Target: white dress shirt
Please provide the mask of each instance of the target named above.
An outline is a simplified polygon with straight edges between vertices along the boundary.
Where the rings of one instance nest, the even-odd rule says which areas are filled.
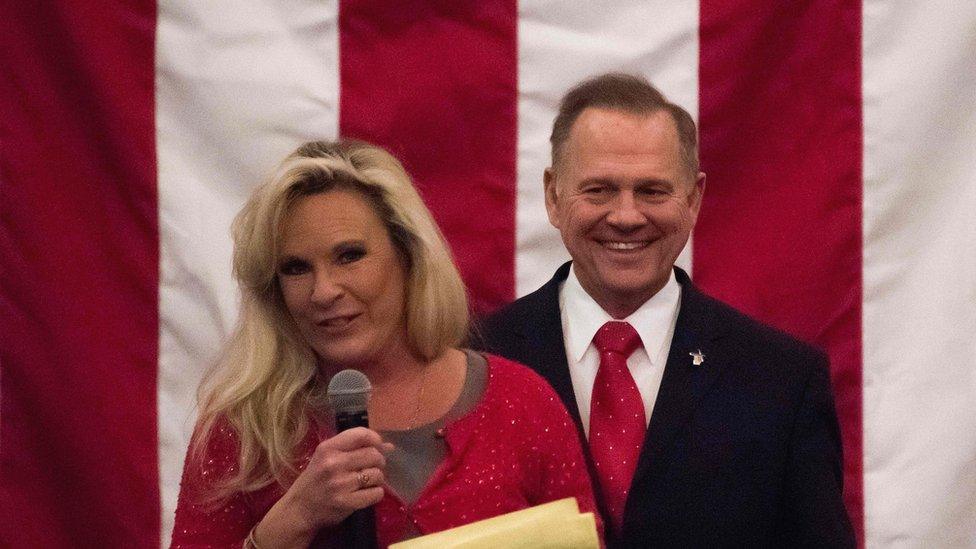
[[[576,275],[574,266],[559,291],[559,301],[564,341],[571,379],[583,426],[588,437],[592,392],[599,364],[599,353],[592,341],[597,331],[607,322],[613,320],[582,287]],[[664,287],[629,316],[622,320],[631,324],[640,337],[642,344],[627,360],[628,368],[642,397],[645,413],[645,419],[649,422],[665,368],[680,306],[681,288],[673,272]]]

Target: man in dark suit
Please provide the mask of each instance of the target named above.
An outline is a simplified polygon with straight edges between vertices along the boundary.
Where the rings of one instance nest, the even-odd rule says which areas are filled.
[[[841,446],[825,354],[756,321],[701,293],[674,263],[697,220],[705,179],[698,166],[697,130],[690,114],[668,101],[643,78],[610,73],[581,83],[564,97],[552,133],[552,165],[543,176],[549,221],[558,229],[573,261],[560,267],[548,284],[494,314],[479,328],[482,347],[531,366],[551,383],[576,421],[598,493],[611,547],[854,547],[854,535],[842,501]]]

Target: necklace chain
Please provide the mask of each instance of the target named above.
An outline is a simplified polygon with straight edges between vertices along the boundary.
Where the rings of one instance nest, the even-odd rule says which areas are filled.
[[[423,398],[424,394],[424,390],[429,372],[429,371],[433,366],[430,364],[424,366],[422,373],[421,371],[419,386],[417,392],[416,405],[407,429],[413,429],[419,426],[418,421],[422,407]]]

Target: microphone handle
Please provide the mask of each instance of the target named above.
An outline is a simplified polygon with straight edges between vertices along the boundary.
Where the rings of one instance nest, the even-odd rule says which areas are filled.
[[[354,512],[343,522],[343,535],[345,542],[343,546],[352,549],[378,549],[378,544],[376,535],[375,514],[373,507],[368,507]]]
[[[337,536],[342,542],[338,546],[344,549],[378,549],[378,543],[376,538],[375,515],[373,508],[369,507],[354,512],[348,517],[336,528],[320,528],[308,547],[312,549],[327,549],[337,546],[334,542]]]
[[[356,427],[368,427],[368,415],[365,409],[359,412],[344,412],[336,414],[336,432],[340,433],[346,430]]]
[[[338,530],[342,540],[342,547],[350,549],[378,549],[378,544],[376,536],[375,515],[373,506],[355,511],[340,524]],[[336,432],[339,433],[355,427],[368,427],[368,416],[365,410],[361,412],[349,412],[336,414]],[[337,532],[333,529],[323,529],[319,530],[309,547],[313,549],[330,547],[329,538]]]

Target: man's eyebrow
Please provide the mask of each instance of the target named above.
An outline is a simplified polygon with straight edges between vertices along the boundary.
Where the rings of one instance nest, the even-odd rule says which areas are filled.
[[[592,185],[605,185],[616,186],[618,181],[610,177],[606,177],[596,176],[594,177],[584,178],[579,182],[579,186]]]
[[[674,187],[675,183],[669,179],[657,178],[645,178],[643,179],[639,179],[635,184],[635,186],[665,186]]]
[[[661,186],[675,187],[675,182],[662,178],[640,178],[634,184],[635,187]],[[579,182],[579,186],[592,185],[596,184],[601,185],[617,186],[620,183],[615,178],[595,176],[583,179]]]

